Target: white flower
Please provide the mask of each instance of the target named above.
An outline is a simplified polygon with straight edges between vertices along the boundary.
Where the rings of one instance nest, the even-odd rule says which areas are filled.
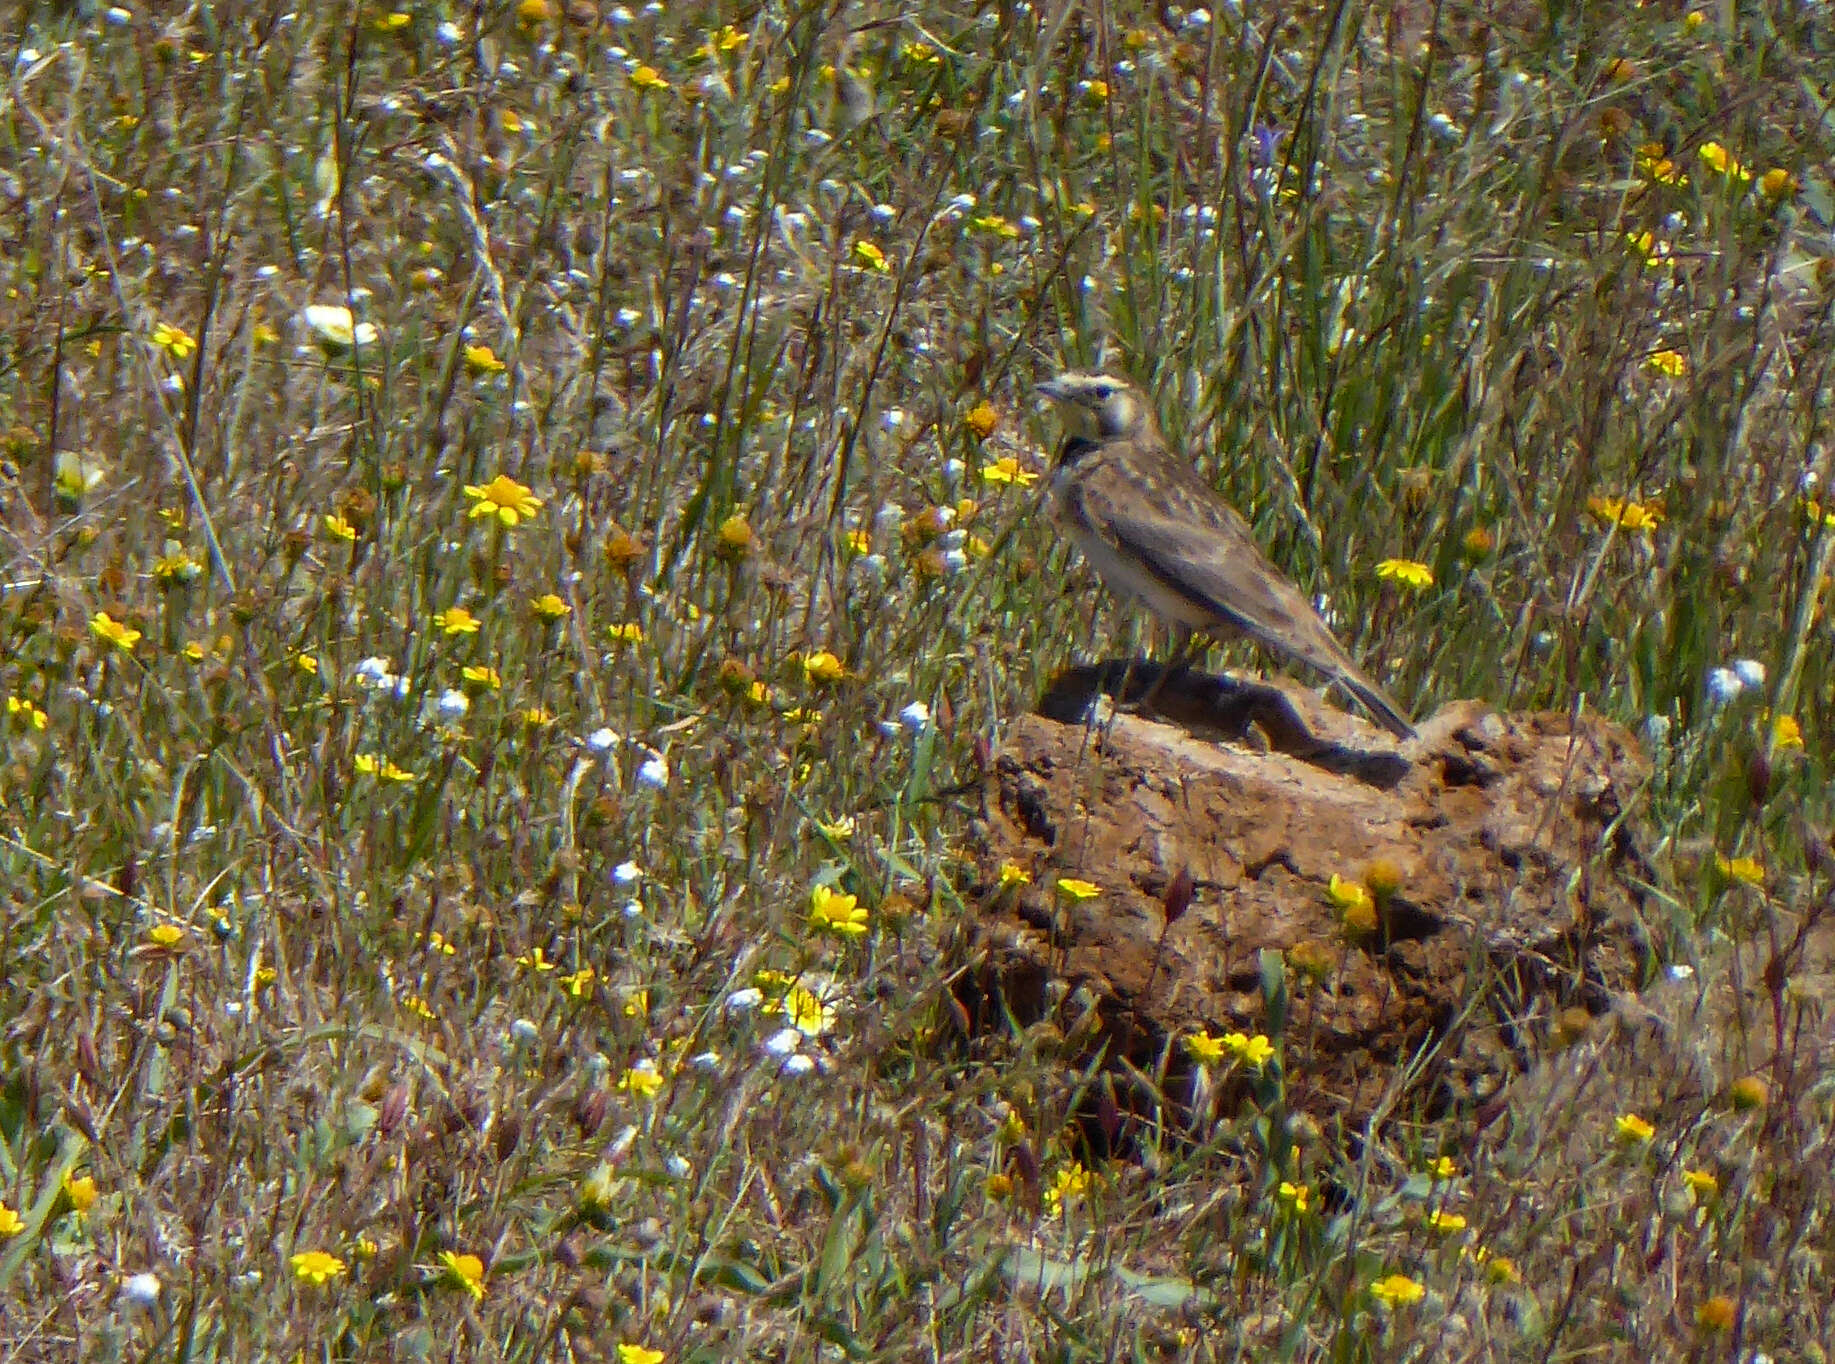
[[[338,305],[308,305],[304,311],[304,321],[322,347],[335,353],[351,349],[353,345],[367,346],[375,344],[379,336],[377,328],[369,322],[356,323],[350,308]]]
[[[968,558],[965,552],[959,548],[945,550],[942,555],[942,563],[946,572],[953,574],[963,571],[968,565]]]
[[[705,1050],[689,1058],[688,1065],[699,1072],[710,1074],[717,1073],[720,1067],[721,1059],[717,1051]]]
[[[141,1308],[151,1307],[157,1300],[163,1287],[157,1276],[149,1272],[141,1272],[123,1279],[120,1291],[122,1300],[132,1307]]]
[[[642,870],[636,862],[631,860],[626,860],[617,865],[611,873],[614,884],[621,887],[628,887],[637,883],[643,876]]]
[[[942,476],[946,486],[953,489],[959,484],[966,470],[965,461],[953,457],[946,460],[942,467]]]
[[[803,1035],[796,1027],[785,1027],[775,1032],[761,1043],[761,1051],[770,1056],[782,1059],[796,1053],[801,1043]]]
[[[1756,690],[1761,688],[1765,685],[1767,674],[1765,666],[1755,659],[1739,659],[1734,662],[1733,670],[1740,683],[1747,689]]]
[[[534,1046],[540,1039],[540,1029],[534,1021],[526,1018],[517,1018],[511,1024],[509,1030],[510,1038],[516,1046],[525,1048]]]
[[[636,775],[639,784],[660,790],[667,787],[669,780],[669,767],[665,759],[660,755],[653,755],[640,766]]]
[[[734,991],[727,998],[724,1004],[725,1011],[734,1014],[745,1014],[755,1010],[763,1003],[763,995],[760,989],[747,987]]]
[[[693,1174],[693,1168],[691,1163],[679,1154],[668,1156],[665,1162],[665,1169],[671,1177],[680,1180],[686,1180]]]
[[[899,712],[899,721],[914,734],[923,732],[930,724],[932,718],[926,704],[920,701],[913,701]]]
[[[815,1069],[815,1060],[806,1054],[799,1052],[785,1058],[779,1068],[779,1075],[795,1078],[807,1074]]]
[[[635,920],[641,918],[644,913],[644,905],[640,899],[633,898],[625,902],[622,908],[621,913],[626,920]]]
[[[1711,704],[1716,707],[1725,706],[1738,697],[1745,687],[1735,670],[1724,667],[1716,667],[1709,672],[1706,684],[1708,698]]]
[[[449,720],[455,720],[467,714],[471,705],[470,699],[460,690],[449,688],[438,697],[437,707],[442,717]]]
[[[588,749],[595,754],[604,755],[619,742],[620,736],[608,727],[601,727],[587,736],[585,742]]]

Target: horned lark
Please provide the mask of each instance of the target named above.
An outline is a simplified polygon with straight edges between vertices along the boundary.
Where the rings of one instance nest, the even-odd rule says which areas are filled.
[[[1415,732],[1394,702],[1360,670],[1301,593],[1261,552],[1245,520],[1168,448],[1145,397],[1125,381],[1105,375],[1067,372],[1040,385],[1040,392],[1059,403],[1067,431],[1047,487],[1048,505],[1110,590],[1139,599],[1181,633],[1182,645],[1196,631],[1218,640],[1244,634],[1278,654],[1303,661],[1351,693],[1388,731],[1405,740]]]

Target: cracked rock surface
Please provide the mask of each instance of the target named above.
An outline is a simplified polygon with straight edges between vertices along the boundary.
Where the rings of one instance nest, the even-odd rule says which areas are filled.
[[[979,853],[981,907],[961,999],[978,1026],[1057,1019],[1086,1061],[1099,1053],[1120,1071],[1165,1078],[1164,1092],[1189,1096],[1189,1064],[1177,1039],[1194,1031],[1278,1034],[1289,1102],[1321,1119],[1360,1122],[1383,1104],[1426,1113],[1489,1097],[1564,1020],[1602,1013],[1648,973],[1649,873],[1637,840],[1635,802],[1648,770],[1631,736],[1607,722],[1548,713],[1502,715],[1477,702],[1455,702],[1423,722],[1406,745],[1288,685],[1243,684],[1195,673],[1167,680],[1150,718],[1122,712],[1101,726],[1087,722],[1094,685],[1119,681],[1111,664],[1061,677],[1036,713],[1019,718],[987,772]],[[1327,894],[1331,877],[1381,882],[1386,867],[1397,887],[1358,920]],[[1078,900],[1057,886],[1064,877],[1095,884],[1100,893]],[[1211,1102],[1232,1103],[1232,1078],[1206,1089]],[[1007,864],[1028,875],[1030,884],[1001,884]],[[1238,1099],[1250,1077],[1233,1077]]]

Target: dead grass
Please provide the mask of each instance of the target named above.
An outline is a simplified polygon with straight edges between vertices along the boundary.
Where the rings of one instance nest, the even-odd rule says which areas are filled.
[[[1804,924],[1828,897],[1824,738],[1835,715],[1823,609],[1834,151],[1819,77],[1835,39],[1827,7],[1325,7],[1297,16],[1133,10],[612,7],[539,1],[471,8],[35,7],[7,33],[0,368],[5,433],[3,1025],[0,1283],[6,1359],[1225,1358],[1229,1359],[1807,1358],[1830,1330],[1827,1022]],[[1724,1002],[1654,1041],[1610,1028],[1560,1054],[1499,1123],[1386,1128],[1351,1155],[1245,1113],[1202,1143],[1085,1174],[1069,1129],[1080,1086],[1048,1034],[938,1047],[967,809],[949,794],[1053,669],[1135,630],[1031,512],[1049,440],[1029,394],[1043,370],[1101,358],[1134,374],[1286,566],[1327,593],[1343,636],[1417,711],[1468,694],[1511,707],[1590,707],[1645,730],[1660,765],[1649,818],[1680,856],[1665,939]],[[815,885],[857,897],[868,931],[825,936],[807,922]],[[500,475],[541,501],[514,529],[467,513]],[[375,332],[337,345],[310,307],[349,308]],[[1376,574],[1394,557],[1433,569],[1417,594]],[[1738,697],[1709,673],[1744,658],[1765,669]],[[1394,1274],[1424,1295],[1390,1310],[1371,1297]],[[1735,979],[1726,941],[1761,944]]]

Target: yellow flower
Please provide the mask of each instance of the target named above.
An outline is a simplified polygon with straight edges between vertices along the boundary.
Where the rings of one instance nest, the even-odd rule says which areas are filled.
[[[203,562],[184,551],[175,541],[167,540],[165,546],[167,552],[158,557],[152,565],[152,573],[156,580],[164,586],[171,587],[188,585],[198,580],[204,574]]]
[[[826,885],[817,885],[811,893],[811,907],[808,919],[810,926],[816,930],[850,938],[866,934],[870,921],[869,911],[858,904],[858,896],[838,892]]]
[[[97,1199],[99,1191],[94,1177],[88,1175],[76,1176],[66,1173],[62,1182],[62,1190],[74,1210],[79,1213],[86,1213]]]
[[[296,1279],[311,1286],[321,1286],[343,1275],[347,1267],[344,1261],[322,1249],[295,1253],[290,1257],[289,1264]]]
[[[774,1011],[781,1011],[789,1024],[807,1037],[814,1037],[825,1033],[833,1023],[835,1011],[832,1005],[825,1001],[812,990],[801,984],[791,984],[774,1005]]]
[[[356,772],[366,775],[373,775],[385,782],[400,784],[410,784],[416,780],[415,774],[399,766],[382,754],[374,753],[357,754],[353,764]]]
[[[1259,1034],[1248,1035],[1238,1032],[1230,1032],[1221,1039],[1222,1046],[1239,1061],[1256,1070],[1262,1070],[1274,1054],[1274,1048],[1267,1036]]]
[[[488,665],[470,665],[462,668],[462,680],[472,689],[496,691],[501,688],[501,678],[497,669]]]
[[[890,268],[884,253],[879,247],[870,241],[861,239],[854,242],[851,249],[854,259],[875,272],[886,273]]]
[[[1379,579],[1395,582],[1413,591],[1419,592],[1431,587],[1434,582],[1434,575],[1429,565],[1409,559],[1391,558],[1377,563],[1376,572]]]
[[[1093,882],[1078,878],[1059,878],[1056,883],[1057,890],[1067,898],[1074,902],[1079,902],[1097,897],[1102,893],[1101,888]]]
[[[1799,182],[1791,173],[1782,168],[1774,167],[1765,172],[1760,178],[1759,185],[1761,192],[1768,198],[1776,200],[1784,198],[1794,193],[1799,187]]]
[[[531,607],[538,616],[547,620],[559,620],[570,614],[572,607],[556,593],[545,593],[531,600]]]
[[[631,84],[640,91],[665,90],[670,88],[669,82],[660,75],[656,68],[646,64],[640,64],[630,75]]]
[[[872,553],[872,545],[870,533],[866,530],[856,529],[846,533],[843,540],[844,547],[850,552],[859,555],[866,555]]]
[[[776,95],[780,95],[789,91],[792,83],[791,78],[786,75],[773,81],[766,87],[769,93]]]
[[[1705,1202],[1714,1198],[1719,1192],[1719,1182],[1714,1174],[1705,1170],[1684,1170],[1683,1181],[1685,1186],[1698,1202]]]
[[[1644,269],[1653,269],[1662,266],[1674,266],[1673,248],[1669,242],[1657,240],[1649,230],[1626,234],[1626,242],[1641,256]],[[1675,183],[1686,183],[1686,179],[1682,178]]]
[[[1662,511],[1656,505],[1592,495],[1587,502],[1588,511],[1603,524],[1616,525],[1623,529],[1648,535],[1661,523]]]
[[[1088,82],[1086,94],[1090,102],[1099,104],[1104,102],[1109,98],[1110,88],[1106,80],[1094,79]]]
[[[801,662],[806,679],[817,683],[832,684],[847,677],[846,670],[834,653],[824,650],[806,654]]]
[[[1715,862],[1716,870],[1726,879],[1740,884],[1763,887],[1766,879],[1764,868],[1756,859],[1749,857],[1728,858],[1716,853]]]
[[[557,978],[557,982],[566,993],[575,998],[581,998],[590,994],[596,979],[596,971],[590,966],[583,966],[573,973]]]
[[[1729,154],[1722,144],[1712,141],[1702,144],[1698,151],[1699,158],[1713,170],[1718,173],[1743,183],[1751,181],[1751,173]]]
[[[433,623],[443,633],[449,636],[476,635],[480,628],[480,622],[468,609],[461,606],[455,606],[434,614]]]
[[[532,519],[543,503],[529,487],[500,473],[487,484],[464,486],[464,494],[474,502],[468,513],[471,519],[494,518],[506,528],[514,528],[523,521]]]
[[[527,952],[515,958],[514,965],[538,973],[545,973],[555,969],[554,963],[547,960],[543,949],[539,945],[533,947]]]
[[[1672,378],[1680,378],[1687,372],[1687,358],[1675,350],[1665,349],[1654,352],[1646,358],[1645,364],[1647,368]]]
[[[331,538],[348,543],[354,542],[357,537],[357,532],[354,526],[340,514],[326,514],[323,519],[324,529]]]
[[[1221,1063],[1227,1052],[1223,1039],[1211,1035],[1204,1029],[1183,1038],[1181,1045],[1188,1055],[1202,1067]]]
[[[855,832],[857,827],[855,819],[849,816],[843,816],[831,821],[815,820],[815,827],[824,837],[837,842],[851,838]]]
[[[1468,1226],[1467,1219],[1462,1215],[1445,1211],[1441,1209],[1435,1209],[1427,1217],[1426,1224],[1430,1230],[1447,1235],[1462,1233]]]
[[[1777,751],[1801,750],[1805,747],[1799,722],[1791,715],[1779,715],[1772,722],[1772,738],[1773,746]]]
[[[168,323],[161,322],[154,326],[151,336],[152,344],[164,350],[180,361],[188,358],[198,349],[195,339],[181,329]]]
[[[408,13],[400,11],[392,11],[383,14],[371,21],[372,28],[379,33],[388,33],[397,31],[408,26],[412,21],[412,16]]]
[[[998,873],[998,889],[1004,890],[1017,886],[1032,884],[1032,876],[1014,862],[1008,861],[1001,866]]]
[[[1043,1199],[1048,1215],[1055,1217],[1061,1215],[1067,1203],[1088,1193],[1092,1183],[1092,1175],[1081,1163],[1073,1161],[1055,1171],[1050,1183],[1043,1192]]]
[[[148,940],[156,947],[167,950],[175,949],[183,943],[186,935],[183,928],[174,924],[164,923],[152,926],[147,933]]]
[[[47,727],[48,715],[30,700],[10,695],[6,699],[6,710],[9,717],[21,727],[41,732]]]
[[[1022,466],[1017,458],[1012,456],[1004,456],[982,468],[980,475],[984,482],[1029,487],[1037,481],[1038,475]]]
[[[626,1070],[615,1084],[619,1091],[632,1094],[643,1099],[652,1099],[663,1087],[665,1080],[652,1061],[645,1059],[638,1062]]]
[[[1276,1191],[1276,1198],[1296,1214],[1303,1214],[1308,1211],[1310,1203],[1310,1190],[1306,1187],[1282,1180]]]
[[[1637,1145],[1648,1143],[1654,1137],[1655,1128],[1646,1120],[1633,1112],[1615,1117],[1615,1129],[1618,1140],[1624,1144]]]
[[[641,643],[645,637],[640,623],[634,621],[615,624],[608,627],[608,634],[614,642],[630,644]]]
[[[1016,240],[1021,235],[1018,226],[1001,216],[991,214],[972,218],[969,224],[973,229],[996,236],[1004,240]]]
[[[1455,1163],[1450,1157],[1441,1155],[1428,1162],[1426,1171],[1433,1180],[1444,1181],[1454,1178],[1457,1173],[1457,1167]]]
[[[466,346],[463,350],[463,360],[468,370],[473,374],[480,377],[500,374],[506,371],[506,364],[497,357],[491,347],[480,344]]]
[[[10,1237],[16,1235],[24,1229],[25,1223],[18,1213],[3,1203],[0,1203],[0,1238]]]
[[[142,632],[114,620],[105,612],[99,612],[88,622],[92,635],[119,650],[130,654],[142,636]]]
[[[1405,1275],[1396,1273],[1377,1280],[1371,1284],[1370,1291],[1373,1298],[1382,1305],[1392,1309],[1421,1302],[1425,1295],[1425,1289],[1421,1284]]]
[[[662,1364],[666,1357],[664,1352],[641,1344],[621,1343],[616,1347],[619,1364]]]
[[[734,559],[743,558],[756,548],[756,536],[744,514],[734,514],[725,519],[717,530],[717,552],[725,557]]]
[[[964,415],[964,423],[977,439],[986,439],[998,427],[999,417],[997,411],[984,399],[978,403]],[[983,478],[988,477],[984,470]]]
[[[440,1256],[440,1261],[452,1281],[471,1295],[474,1300],[481,1300],[484,1295],[484,1284],[485,1270],[481,1259],[475,1255],[443,1251]]]
[[[320,670],[319,660],[314,655],[302,653],[296,656],[293,661],[296,669],[303,674],[310,677],[317,676]]]

